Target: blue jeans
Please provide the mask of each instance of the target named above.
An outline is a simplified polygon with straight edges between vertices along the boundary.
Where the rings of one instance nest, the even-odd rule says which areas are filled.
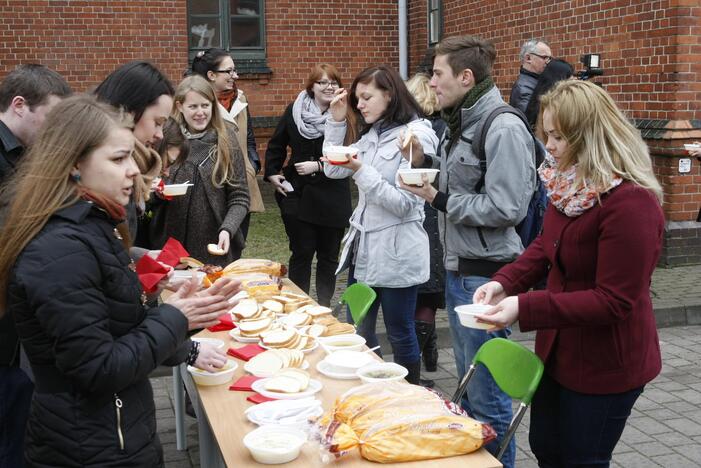
[[[24,440],[27,421],[30,409],[30,405],[34,387],[31,381],[19,367],[2,367],[0,369],[0,467],[24,467]]]
[[[616,394],[585,394],[566,389],[549,376],[546,371],[532,402],[529,440],[531,448],[538,461],[540,467],[609,467],[612,453],[624,429],[627,419],[636,400],[643,391],[643,387]]]
[[[366,339],[367,346],[371,348],[378,345],[376,330],[377,317],[380,305],[382,306],[384,323],[387,331],[387,336],[392,348],[395,362],[403,365],[414,364],[420,360],[420,353],[416,335],[414,318],[415,314],[418,285],[404,288],[372,287],[377,296],[364,319],[357,328],[357,332]],[[356,282],[352,268],[349,272],[349,285]],[[347,319],[349,323],[354,323],[351,314],[347,310]],[[377,354],[381,356],[378,348]]]
[[[461,276],[456,272],[446,271],[446,304],[449,320],[458,376],[462,379],[470,365],[476,352],[483,343],[494,337],[508,338],[510,330],[486,333],[486,331],[464,327],[460,324],[454,307],[465,304],[471,304],[475,290],[490,280],[490,278],[475,276]],[[513,416],[511,398],[500,390],[487,369],[479,365],[461,402],[461,406],[476,419],[490,424],[497,433],[497,439],[486,446],[489,453],[496,454],[501,438],[506,432]],[[501,460],[505,468],[514,466],[515,454],[515,441],[512,439]]]

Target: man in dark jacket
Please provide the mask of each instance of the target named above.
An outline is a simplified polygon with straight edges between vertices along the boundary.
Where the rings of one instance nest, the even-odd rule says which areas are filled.
[[[541,39],[530,39],[524,43],[519,54],[521,65],[519,76],[512,88],[509,104],[525,113],[530,99],[539,77],[552,57],[552,53],[548,43]]]
[[[0,184],[5,184],[11,177],[20,158],[26,147],[32,143],[47,114],[56,103],[71,93],[71,89],[61,75],[41,65],[27,64],[18,67],[4,78],[0,86]],[[9,314],[5,314],[0,320],[0,466],[22,467],[23,463],[23,444],[25,428],[33,387],[31,381],[19,367],[19,342],[13,321]]]

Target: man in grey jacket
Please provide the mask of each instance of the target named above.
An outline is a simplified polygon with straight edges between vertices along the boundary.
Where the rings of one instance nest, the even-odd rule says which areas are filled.
[[[419,145],[413,146],[415,161],[423,161],[422,167],[440,167],[439,190],[425,182],[421,187],[401,185],[406,189],[422,197],[438,210],[446,273],[446,308],[448,312],[458,373],[462,377],[468,368],[477,349],[486,341],[496,336],[507,337],[509,331],[491,333],[461,326],[455,311],[456,306],[472,303],[473,292],[483,284],[502,266],[512,261],[524,250],[515,227],[526,215],[528,204],[535,188],[535,151],[533,139],[522,121],[513,114],[502,113],[493,120],[486,137],[486,172],[483,184],[478,184],[482,176],[478,158],[472,151],[471,144],[480,121],[494,109],[505,104],[491,77],[492,66],[497,54],[493,43],[474,37],[447,37],[436,46],[431,85],[435,90],[448,128],[441,139],[440,161],[420,153]],[[500,390],[486,369],[480,368],[469,385],[468,398],[463,397],[462,406],[477,419],[490,423],[498,433],[498,439],[486,447],[494,454],[512,418],[511,399]],[[514,466],[515,446],[513,440],[501,460],[505,467]]]
[[[523,44],[519,56],[521,63],[519,75],[512,88],[510,97],[509,104],[514,107],[525,113],[540,75],[552,58],[552,52],[547,42],[542,39],[530,39]]]

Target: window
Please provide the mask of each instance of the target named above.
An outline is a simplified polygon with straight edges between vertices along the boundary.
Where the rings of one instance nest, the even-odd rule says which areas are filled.
[[[191,61],[197,51],[215,47],[230,51],[235,60],[239,74],[269,72],[265,63],[265,47],[264,0],[188,0],[189,51]]]
[[[442,16],[443,16],[442,0],[428,0],[428,45],[432,46],[439,42],[442,36],[443,20]]]

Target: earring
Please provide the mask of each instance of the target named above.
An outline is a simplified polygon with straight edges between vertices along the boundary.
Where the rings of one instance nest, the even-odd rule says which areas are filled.
[[[70,176],[74,182],[79,183],[81,179],[80,173],[78,172],[76,173],[72,173]]]

